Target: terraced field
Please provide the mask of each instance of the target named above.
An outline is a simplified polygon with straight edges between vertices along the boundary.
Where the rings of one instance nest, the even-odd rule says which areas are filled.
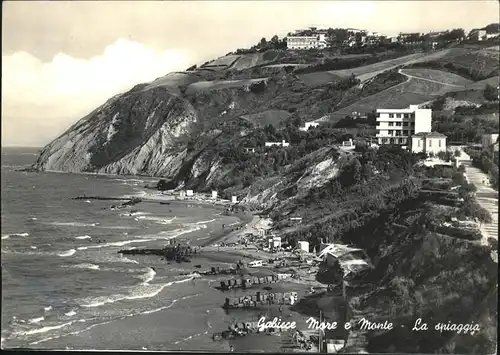
[[[458,86],[463,87],[472,84],[473,82],[458,75],[451,73],[438,70],[430,69],[402,69],[401,73],[406,75],[410,77],[426,79],[429,81],[431,81],[450,86]]]
[[[173,92],[180,93],[179,86],[186,86],[194,83],[200,80],[196,75],[192,74],[178,72],[174,72],[166,75],[162,77],[158,78],[145,87],[144,90],[146,90],[157,87],[166,87]]]

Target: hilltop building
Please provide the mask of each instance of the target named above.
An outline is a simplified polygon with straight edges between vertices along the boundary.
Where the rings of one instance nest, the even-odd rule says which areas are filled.
[[[411,137],[411,151],[414,153],[419,153],[421,152],[429,154],[429,153],[436,154],[440,152],[446,152],[446,141],[447,137],[441,133],[435,132],[421,132],[416,134]]]
[[[289,143],[284,140],[281,141],[283,142],[265,142],[265,147],[277,146],[286,147],[290,145],[290,143]]]
[[[326,33],[317,33],[316,31],[311,35],[302,35],[300,34],[292,36],[287,36],[287,49],[301,50],[312,49],[319,49],[327,47],[327,38]]]
[[[468,36],[470,40],[481,41],[487,39],[487,34],[486,30],[472,30],[469,34]]]
[[[376,127],[377,131],[378,144],[399,144],[404,145],[408,143],[410,137],[417,133],[426,132],[431,132],[431,123],[432,109],[419,109],[417,105],[410,105],[409,108],[403,109],[377,109]]]
[[[310,122],[305,122],[304,127],[299,127],[300,132],[301,131],[305,131],[309,130],[310,127],[314,127],[314,128],[319,126],[319,123],[317,122],[312,121]]]

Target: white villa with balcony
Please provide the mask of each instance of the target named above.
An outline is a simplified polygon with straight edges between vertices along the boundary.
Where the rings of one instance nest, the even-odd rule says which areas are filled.
[[[377,132],[376,136],[379,144],[393,144],[406,145],[410,143],[410,137],[418,133],[424,132],[428,133],[431,132],[432,113],[432,109],[419,109],[417,105],[410,105],[409,108],[403,109],[377,109],[377,127],[376,125]]]

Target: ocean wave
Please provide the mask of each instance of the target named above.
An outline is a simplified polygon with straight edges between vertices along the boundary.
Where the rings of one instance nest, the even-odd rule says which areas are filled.
[[[91,239],[93,238],[89,235],[81,235],[83,236],[78,236],[74,238],[76,239]]]
[[[100,223],[99,222],[93,223],[72,222],[51,222],[47,224],[59,226],[84,227],[96,227],[100,225]]]
[[[130,263],[139,264],[139,262],[135,260],[129,259],[125,257],[122,256],[120,259],[120,261],[127,263]],[[122,253],[121,255],[123,255]]]
[[[151,213],[147,212],[132,212],[128,213],[123,213],[119,215],[122,216],[127,217],[130,216],[141,216],[148,215]]]
[[[171,308],[173,306],[179,301],[187,299],[201,295],[201,293],[197,293],[199,294],[190,295],[182,297],[178,299],[173,300],[169,305],[161,307],[156,309],[135,313],[120,317],[117,319],[112,320],[94,324],[86,328],[74,331],[64,334],[56,336],[46,338],[30,343],[30,345],[35,345],[51,340],[57,339],[68,336],[73,335],[77,335],[90,330],[98,326],[108,324],[116,320],[121,320],[135,316],[146,315],[158,312],[167,309]],[[77,321],[80,322],[86,322],[85,318]],[[75,323],[74,321],[69,324]]]
[[[30,246],[30,248],[35,250],[38,248],[35,246]]]
[[[156,274],[155,270],[152,268],[148,268],[148,271],[143,275],[141,275],[141,277],[144,281],[143,284],[145,285],[149,284],[149,282],[153,280]]]
[[[25,332],[21,332],[21,335],[31,335],[36,334],[49,332],[50,331],[59,329],[70,325],[74,323],[76,321],[72,321],[70,322],[69,322],[53,326],[47,326],[42,328],[34,329]]]
[[[150,216],[141,215],[136,219],[142,220],[146,220],[155,222],[159,224],[166,225],[170,224],[178,217],[174,216],[173,218],[168,219],[162,218],[164,217]]]
[[[63,266],[61,267],[69,268],[84,269],[99,270],[99,265],[87,263],[82,263],[84,264],[80,264],[69,266]]]
[[[210,220],[197,222],[194,224],[200,224],[211,223],[215,221],[216,221],[216,219],[212,219]]]
[[[95,299],[91,303],[82,305],[82,307],[89,308],[93,308],[101,306],[106,304],[129,300],[134,300],[146,298],[151,298],[156,296],[166,288],[172,285],[177,284],[184,283],[194,279],[194,277],[190,277],[185,279],[174,281],[169,282],[164,284],[146,285],[142,285],[135,290],[135,295],[133,291],[131,295],[117,295],[106,298],[102,297]]]
[[[11,237],[25,237],[29,236],[29,233],[12,233],[14,234],[2,235],[1,239],[3,240],[5,239],[9,239]]]
[[[44,311],[48,311],[52,310],[52,306],[49,305],[48,307],[44,307]]]
[[[71,256],[76,253],[76,250],[75,249],[71,249],[69,250],[68,250],[59,254],[56,254],[61,257],[66,257]]]
[[[65,317],[66,316],[70,317],[75,315],[77,313],[73,310],[72,310],[69,312],[65,313]]]
[[[39,317],[28,320],[28,323],[33,324],[38,323],[44,320],[45,319],[42,315],[42,317]]]

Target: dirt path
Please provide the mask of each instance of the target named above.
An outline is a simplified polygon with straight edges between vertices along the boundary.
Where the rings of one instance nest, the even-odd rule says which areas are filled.
[[[403,70],[405,69],[399,69],[398,72],[403,75],[411,79],[416,79],[431,82],[447,86],[462,88],[466,87],[464,85],[460,85],[450,84],[434,80],[420,77],[411,75],[406,73]]]

